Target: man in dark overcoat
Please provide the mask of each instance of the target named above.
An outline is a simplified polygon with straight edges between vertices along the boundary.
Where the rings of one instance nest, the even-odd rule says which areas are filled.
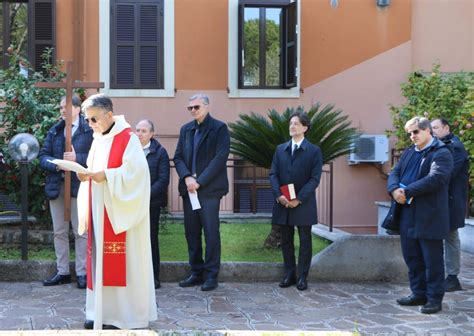
[[[158,140],[154,138],[154,126],[153,122],[147,119],[143,119],[136,124],[135,132],[139,139],[144,151],[147,161],[150,173],[151,192],[150,197],[150,234],[152,255],[155,290],[161,287],[160,278],[160,271],[159,232],[161,207],[166,207],[168,199],[168,189],[170,174],[169,156],[165,148],[160,144]]]
[[[273,207],[272,216],[272,224],[280,225],[282,233],[282,251],[284,262],[285,274],[278,286],[285,288],[297,283],[297,289],[302,290],[307,289],[307,280],[312,258],[312,237],[311,232],[312,226],[318,223],[316,199],[315,191],[319,184],[322,171],[323,160],[320,148],[305,139],[305,133],[309,130],[310,121],[306,113],[296,112],[290,116],[289,132],[292,139],[278,146],[274,155],[269,177],[276,202]],[[296,195],[296,199],[291,200],[281,193],[280,187],[293,183]],[[297,226],[300,242],[298,261],[298,270],[296,266],[294,244],[294,230]]]
[[[226,165],[230,150],[230,137],[226,124],[212,117],[209,113],[209,99],[207,95],[199,94],[190,97],[187,109],[192,115],[194,120],[182,126],[174,158],[175,167],[179,177],[179,192],[183,199],[185,233],[188,247],[189,261],[192,273],[178,284],[182,287],[188,287],[202,284],[201,290],[208,291],[215,289],[218,285],[217,279],[220,267],[221,250],[219,212],[221,198],[228,193],[228,182]],[[197,196],[200,205],[200,209],[192,207],[190,196]],[[203,230],[206,245],[204,261],[203,256],[201,235]]]
[[[93,139],[93,132],[81,113],[81,99],[77,96],[72,96],[72,152],[65,152],[65,129],[66,97],[61,98],[60,107],[61,119],[48,131],[43,145],[39,153],[40,166],[47,172],[45,187],[45,194],[49,202],[50,211],[53,224],[55,254],[57,259],[57,272],[43,282],[43,286],[54,286],[71,282],[69,262],[69,234],[70,222],[64,220],[64,174],[58,166],[48,161],[56,159],[62,159],[76,162],[85,167],[88,155]],[[79,235],[78,229],[77,195],[80,183],[75,173],[71,173],[71,223],[75,240],[75,267],[77,283],[77,288],[86,289],[86,261],[87,235]]]
[[[445,264],[445,271],[447,274],[445,281],[445,291],[449,292],[462,290],[458,277],[460,270],[461,244],[458,231],[457,230],[465,226],[465,219],[467,203],[469,174],[469,156],[463,144],[450,130],[450,126],[447,120],[443,118],[438,118],[431,122],[433,133],[437,138],[444,142],[451,152],[453,157],[453,169],[449,184],[449,197],[450,231],[449,237],[444,242]]]
[[[404,151],[399,161],[390,174],[387,184],[387,189],[390,194],[401,206],[399,220],[401,245],[403,256],[408,268],[411,295],[398,299],[398,304],[406,306],[422,305],[421,312],[427,314],[438,313],[442,308],[442,301],[444,294],[444,273],[443,240],[449,236],[448,184],[453,165],[452,155],[443,142],[432,136],[430,121],[422,117],[414,117],[405,124],[405,129],[414,144]]]

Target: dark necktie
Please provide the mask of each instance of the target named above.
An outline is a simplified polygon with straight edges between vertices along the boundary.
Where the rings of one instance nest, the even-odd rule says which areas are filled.
[[[296,144],[294,144],[292,154],[292,156],[294,156],[297,149],[298,149],[298,145]]]
[[[196,128],[196,130],[194,134],[193,147],[192,167],[192,175],[194,176],[198,175],[196,173],[196,161],[198,145],[201,138],[201,135],[199,131],[199,128]]]

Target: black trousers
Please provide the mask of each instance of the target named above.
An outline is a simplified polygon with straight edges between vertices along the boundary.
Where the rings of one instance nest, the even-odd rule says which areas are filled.
[[[404,259],[409,271],[408,273],[411,292],[417,296],[427,298],[429,302],[437,303],[441,303],[444,295],[444,267],[443,244],[443,240],[433,239],[413,239],[408,237],[408,230],[410,225],[409,213],[406,209],[402,209],[400,221],[400,236],[402,252]]]
[[[159,281],[160,267],[160,262],[159,241],[158,237],[159,231],[159,224],[160,212],[161,208],[158,206],[154,206],[150,208],[150,228],[151,248],[152,254],[153,268],[154,278]]]
[[[185,234],[188,246],[189,262],[193,274],[201,276],[205,270],[207,274],[207,278],[212,278],[216,279],[218,275],[220,267],[221,249],[219,212],[220,202],[220,197],[206,197],[198,196],[200,201],[201,209],[193,211],[190,202],[188,195],[183,198],[184,210],[184,216]],[[206,245],[204,259],[203,259],[202,236],[203,231]]]
[[[312,225],[307,226],[298,226],[297,225],[300,243],[298,259],[298,267],[297,271],[298,279],[302,277],[307,278],[311,264],[312,254],[312,236],[311,231]],[[291,225],[281,225],[282,239],[282,251],[286,276],[292,273],[296,275],[295,247],[294,249],[294,235],[295,227]]]

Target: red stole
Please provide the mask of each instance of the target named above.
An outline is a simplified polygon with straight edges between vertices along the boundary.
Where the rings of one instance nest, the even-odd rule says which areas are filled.
[[[126,232],[115,234],[110,221],[107,211],[104,205],[104,230],[103,253],[103,286],[126,286]],[[129,142],[132,132],[130,128],[126,128],[114,137],[109,156],[107,168],[119,168],[122,164],[122,159],[125,149]],[[92,187],[90,181],[89,190],[89,210],[88,233],[87,264],[87,282],[88,288],[92,290],[92,240],[93,236],[92,213]]]

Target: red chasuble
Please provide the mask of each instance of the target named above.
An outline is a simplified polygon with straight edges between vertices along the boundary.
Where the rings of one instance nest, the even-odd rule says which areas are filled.
[[[103,286],[126,286],[126,232],[115,234],[110,221],[107,211],[104,206],[104,231],[103,254]],[[115,136],[112,143],[107,168],[119,168],[122,164],[122,159],[125,149],[129,142],[132,132],[129,127]],[[89,188],[89,210],[88,233],[87,264],[87,278],[88,288],[92,290],[92,239],[93,235],[92,214],[92,188],[90,183]]]

